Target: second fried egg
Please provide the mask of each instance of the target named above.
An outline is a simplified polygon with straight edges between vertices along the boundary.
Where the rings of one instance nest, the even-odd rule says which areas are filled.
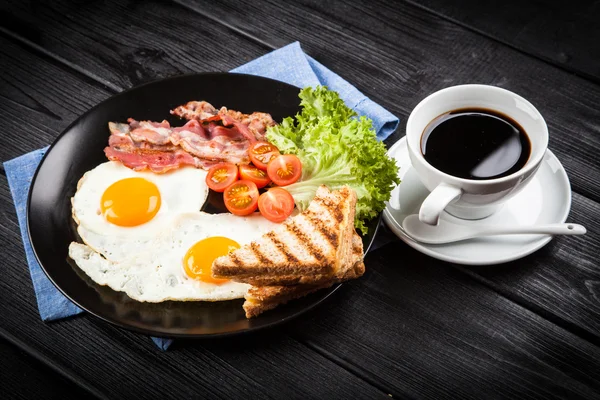
[[[220,301],[243,297],[250,285],[212,278],[211,266],[214,259],[259,237],[279,225],[267,220],[258,213],[244,217],[235,216],[231,214],[208,214],[199,212],[180,215],[170,230],[163,232],[151,240],[144,253],[135,253],[118,261],[110,261],[88,246],[73,242],[69,248],[69,255],[84,272],[100,285],[107,285],[116,291],[122,291],[135,300],[147,302],[160,302],[168,300],[185,301],[199,300],[208,301]]]

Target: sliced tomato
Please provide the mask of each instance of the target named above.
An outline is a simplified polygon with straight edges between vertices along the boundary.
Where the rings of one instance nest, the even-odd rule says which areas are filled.
[[[291,194],[283,188],[272,188],[260,195],[258,202],[258,207],[262,215],[270,221],[278,223],[283,221],[292,214],[294,207],[294,200]]]
[[[249,180],[255,183],[259,189],[264,187],[271,182],[271,181],[266,172],[252,165],[240,165],[239,168],[240,178],[245,180]]]
[[[277,148],[277,147],[267,142],[261,142],[259,141],[250,146],[249,151],[249,156],[252,163],[259,169],[265,171],[267,170],[268,163],[274,158],[281,154]]]
[[[273,159],[269,164],[267,169],[267,173],[269,177],[276,185],[283,186],[289,185],[295,182],[300,178],[302,171],[301,163],[298,157],[289,153],[288,155],[281,155]]]
[[[206,177],[206,183],[209,188],[217,192],[222,192],[229,186],[235,182],[238,178],[238,167],[234,164],[225,162],[217,164],[210,168]]]
[[[235,182],[225,189],[224,194],[224,202],[226,207],[232,214],[242,216],[251,214],[256,210],[259,196],[258,188],[254,182],[247,180],[240,180]]]

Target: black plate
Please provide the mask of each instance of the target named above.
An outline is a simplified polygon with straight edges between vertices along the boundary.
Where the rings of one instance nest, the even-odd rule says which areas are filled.
[[[59,136],[42,160],[34,177],[28,200],[28,228],[32,246],[40,264],[53,284],[73,302],[93,315],[127,329],[161,337],[192,337],[219,336],[252,331],[286,321],[317,305],[337,289],[339,285],[321,291],[268,312],[254,319],[246,320],[242,307],[243,300],[219,302],[167,302],[155,304],[133,301],[125,294],[97,284],[87,277],[67,256],[69,242],[80,241],[71,217],[70,198],[74,195],[77,182],[85,172],[106,161],[103,151],[109,136],[107,121],[124,121],[130,117],[140,120],[168,120],[175,126],[183,125],[183,121],[169,114],[169,110],[190,100],[206,100],[217,106],[225,105],[229,108],[248,113],[255,111],[269,112],[277,122],[299,111],[299,88],[274,80],[242,74],[211,73],[180,76],[150,83],[119,94],[103,102],[80,117]],[[363,237],[366,252],[374,238],[378,224],[378,219],[371,222],[369,235]],[[206,211],[219,211],[218,200],[217,207],[208,207]]]

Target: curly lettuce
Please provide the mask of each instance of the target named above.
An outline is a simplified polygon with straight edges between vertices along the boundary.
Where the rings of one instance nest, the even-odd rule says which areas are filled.
[[[302,111],[294,117],[285,118],[282,123],[267,130],[267,140],[276,146],[284,154],[295,154],[301,159],[303,171],[299,181],[284,188],[292,194],[298,208],[303,212],[314,197],[317,189],[322,183],[334,191],[347,184],[354,189],[358,197],[355,219],[355,227],[363,233],[368,233],[366,223],[384,209],[385,205],[395,184],[399,184],[398,168],[394,161],[387,156],[385,144],[377,140],[370,118],[360,117],[344,103],[337,93],[322,86],[314,88],[306,87],[300,93]]]

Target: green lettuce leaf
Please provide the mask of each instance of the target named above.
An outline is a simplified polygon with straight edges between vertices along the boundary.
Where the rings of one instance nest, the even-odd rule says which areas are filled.
[[[326,86],[320,86],[316,88],[306,87],[300,93],[302,111],[293,118],[288,116],[282,123],[267,130],[267,140],[276,146],[284,154],[296,154],[302,162],[302,176],[298,182],[285,187],[293,196],[297,206],[302,212],[314,197],[318,187],[323,184],[333,191],[347,184],[355,190],[358,198],[356,209],[355,227],[363,233],[367,233],[366,222],[375,217],[384,207],[395,184],[399,184],[398,168],[394,161],[387,156],[385,144],[378,141],[370,119],[363,117],[358,118],[356,113],[346,105],[336,92],[328,90]]]

